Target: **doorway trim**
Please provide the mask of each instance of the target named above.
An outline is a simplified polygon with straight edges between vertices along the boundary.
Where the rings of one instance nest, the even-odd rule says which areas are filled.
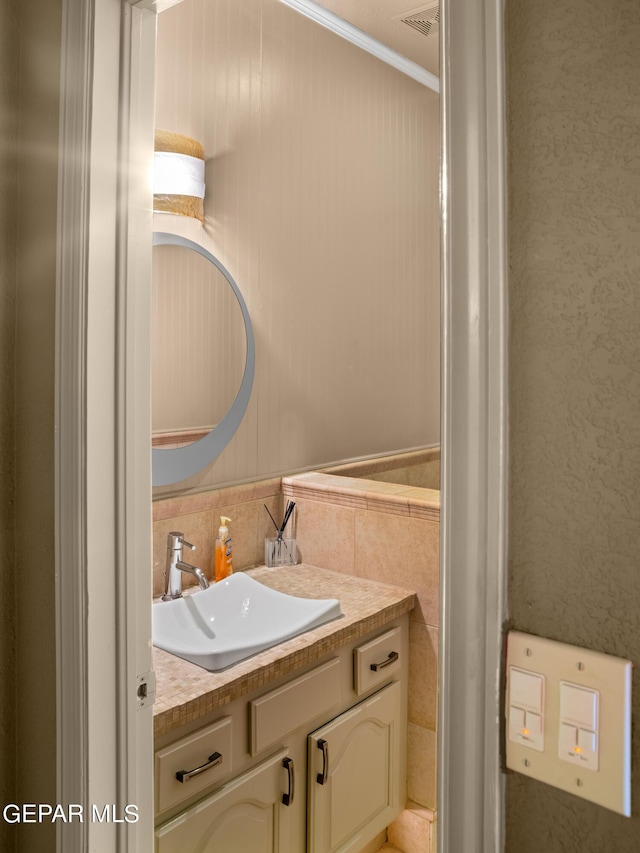
[[[57,803],[82,807],[82,820],[56,821],[56,849],[62,853],[150,853],[153,845],[153,681],[151,647],[151,603],[150,286],[135,287],[136,279],[151,282],[152,193],[147,173],[153,150],[153,81],[145,71],[155,59],[155,14],[133,8],[123,0],[62,0],[56,309],[55,432]]]
[[[441,38],[442,191],[442,430],[439,748],[438,753],[438,853],[501,853],[504,843],[504,776],[500,767],[502,634],[506,611],[506,588],[508,424],[506,227],[505,78],[503,46],[503,0],[443,0]]]

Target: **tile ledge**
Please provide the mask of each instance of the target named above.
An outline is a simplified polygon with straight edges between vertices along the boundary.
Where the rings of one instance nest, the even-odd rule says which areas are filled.
[[[377,481],[355,478],[349,478],[318,472],[309,472],[302,474],[282,478],[283,494],[290,497],[306,498],[310,500],[325,501],[330,497],[332,503],[358,506],[376,511],[384,511],[438,520],[440,513],[440,494],[437,490],[414,487],[399,487],[401,490],[390,493],[388,489],[378,486]],[[417,497],[416,492],[423,492],[424,496]]]

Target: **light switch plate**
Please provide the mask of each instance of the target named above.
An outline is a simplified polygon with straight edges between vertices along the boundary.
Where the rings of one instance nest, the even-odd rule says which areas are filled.
[[[505,711],[509,731],[509,672],[511,667],[543,675],[545,679],[543,721],[544,751],[535,751],[506,737],[506,763],[509,768],[627,816],[631,814],[631,661],[519,632],[510,632],[507,639],[507,675]],[[598,692],[598,716],[599,744],[598,769],[582,768],[559,758],[560,720],[560,681]]]

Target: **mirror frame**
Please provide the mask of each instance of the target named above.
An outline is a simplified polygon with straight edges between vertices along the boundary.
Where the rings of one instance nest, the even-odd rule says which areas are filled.
[[[255,341],[250,316],[244,299],[233,277],[217,258],[201,245],[184,237],[167,232],[153,232],[153,245],[167,245],[180,246],[197,252],[215,266],[227,280],[232,289],[241,309],[246,335],[246,357],[243,377],[237,394],[223,419],[206,435],[191,444],[172,449],[152,448],[152,486],[163,486],[177,483],[199,472],[215,461],[232,439],[244,416],[251,396],[255,373]]]

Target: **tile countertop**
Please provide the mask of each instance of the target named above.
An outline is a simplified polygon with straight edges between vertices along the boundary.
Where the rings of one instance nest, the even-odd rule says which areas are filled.
[[[272,568],[262,567],[246,571],[248,575],[274,589],[305,598],[338,598],[344,616],[255,655],[220,672],[211,672],[154,647],[153,662],[156,678],[156,701],[154,707],[154,736],[164,735],[243,696],[326,656],[331,650],[345,645],[411,610],[415,603],[415,593],[402,588],[301,564],[296,566]]]

